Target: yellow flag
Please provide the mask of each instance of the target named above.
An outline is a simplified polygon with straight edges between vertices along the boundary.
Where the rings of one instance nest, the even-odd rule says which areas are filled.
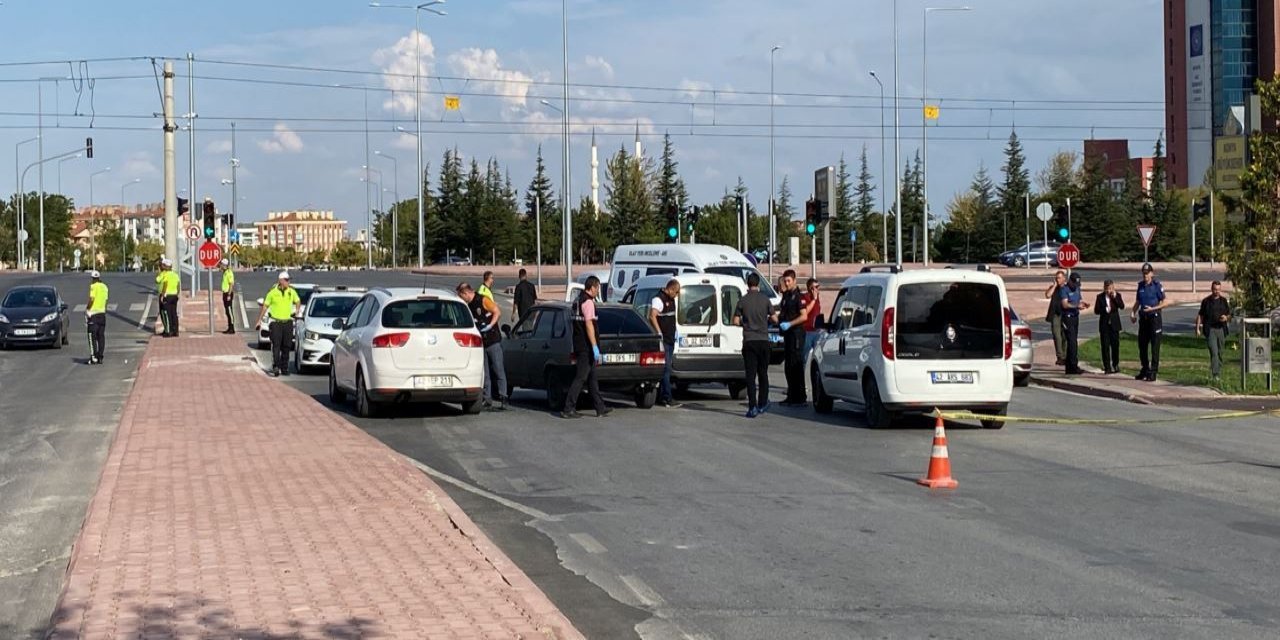
[[[926,105],[924,108],[924,115],[926,119],[931,120],[936,120],[939,118],[940,110],[937,105]]]
[[[460,97],[455,95],[444,96],[444,105],[446,110],[451,111],[456,111],[460,109]]]

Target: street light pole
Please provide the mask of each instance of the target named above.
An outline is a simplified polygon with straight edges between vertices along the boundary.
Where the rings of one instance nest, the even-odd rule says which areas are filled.
[[[127,230],[127,220],[125,216],[127,209],[125,203],[125,191],[127,187],[137,184],[141,182],[141,178],[136,178],[131,181],[123,184],[121,187],[121,205],[122,209],[121,218],[122,242],[122,259],[121,272],[128,272],[127,257],[127,241],[128,237]]]
[[[562,212],[563,218],[565,271],[566,275],[566,287],[572,282],[572,218],[569,206],[569,195],[571,191],[570,174],[570,127],[567,62],[568,57],[567,50],[567,0],[562,0],[562,78],[563,154],[563,187],[564,187]],[[597,217],[599,212],[593,212]]]
[[[394,189],[393,194],[395,202],[393,208],[391,217],[392,233],[392,253],[391,251],[392,263],[391,265],[394,270],[398,266],[397,257],[398,250],[397,246],[399,192],[398,185],[398,163],[397,159],[380,151],[374,151],[375,155],[390,160],[393,164],[393,181]]]
[[[885,168],[885,128],[884,105],[884,89],[883,84],[874,70],[869,72],[871,77],[876,80],[880,91],[880,123],[881,145],[880,153],[881,165],[881,190],[882,244],[882,250],[881,255],[883,260],[888,260],[887,223],[886,191],[885,184],[887,178]]]
[[[16,223],[17,249],[16,253],[17,267],[22,268],[25,256],[24,248],[25,242],[22,238],[22,234],[25,229],[25,196],[22,192],[21,182],[19,173],[20,161],[19,149],[22,145],[39,140],[42,136],[37,136],[18,142],[15,146],[15,193],[17,197],[16,205],[18,216]]]
[[[903,264],[901,203],[902,197],[900,166],[900,124],[899,101],[899,58],[897,16],[897,0],[893,0],[893,29],[894,91],[894,107],[895,167],[895,218],[896,238],[895,243],[896,265],[900,270]]]
[[[562,241],[562,251],[564,260],[566,264],[566,283],[572,283],[572,257],[571,250],[572,244],[570,234],[571,215],[568,209],[568,189],[567,185],[569,172],[567,163],[569,155],[567,149],[569,142],[567,124],[563,131],[562,144],[563,157],[562,178],[563,182],[561,195],[562,213],[562,222],[565,226]],[[561,108],[544,99],[539,103],[564,115]]]
[[[930,217],[928,190],[927,111],[928,104],[927,91],[927,27],[929,14],[936,11],[971,11],[969,6],[960,7],[928,7],[924,9],[923,18],[922,49],[922,107],[921,111],[922,123],[922,167],[923,233],[923,245],[924,265],[928,266],[930,259],[929,245],[930,231]]]
[[[367,263],[367,268],[372,269],[372,244],[373,240],[372,231],[372,216],[370,209],[372,205],[366,208],[366,229]],[[367,165],[361,166],[365,173],[365,178],[361,180],[364,181],[366,186],[366,197],[369,197],[369,188],[373,183],[372,179],[368,177],[370,173],[376,173],[378,176],[378,188],[381,189],[382,179],[383,179],[382,172]],[[378,213],[382,214],[381,197],[381,193],[379,192],[379,200]]]
[[[775,207],[776,184],[775,173],[775,146],[774,123],[775,86],[774,60],[776,52],[781,49],[781,45],[774,45],[770,51],[770,106],[769,112],[770,120],[770,179],[769,214],[768,270],[767,275],[771,282],[773,278],[773,265],[777,251],[776,245],[777,235],[777,227]]]
[[[93,179],[98,175],[110,172],[112,167],[108,167],[104,169],[90,174],[89,181],[89,213],[90,221],[89,225],[91,242],[91,258],[95,269],[97,265],[96,246],[96,238],[97,216],[93,210],[94,204],[94,192]]]

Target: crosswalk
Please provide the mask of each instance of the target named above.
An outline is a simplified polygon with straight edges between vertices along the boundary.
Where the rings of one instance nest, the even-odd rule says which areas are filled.
[[[72,309],[76,313],[84,313],[86,310],[86,304],[78,304]],[[116,312],[118,309],[118,305],[114,303],[109,303],[106,308],[108,312]],[[130,311],[142,311],[143,305],[139,303],[130,306]]]

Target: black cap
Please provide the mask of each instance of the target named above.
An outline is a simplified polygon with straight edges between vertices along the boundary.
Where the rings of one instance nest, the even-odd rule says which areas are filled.
[[[1154,271],[1153,266],[1149,263],[1144,263],[1141,269],[1142,273],[1149,273]]]
[[[1081,275],[1077,272],[1073,272],[1069,277],[1069,281],[1079,283],[1081,280]]]

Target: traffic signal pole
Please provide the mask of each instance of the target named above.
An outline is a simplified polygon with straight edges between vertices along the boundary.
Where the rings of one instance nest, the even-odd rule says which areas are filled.
[[[1197,219],[1195,214],[1196,200],[1193,200],[1191,208],[1191,258],[1192,292],[1197,293],[1197,270],[1196,235]]]

